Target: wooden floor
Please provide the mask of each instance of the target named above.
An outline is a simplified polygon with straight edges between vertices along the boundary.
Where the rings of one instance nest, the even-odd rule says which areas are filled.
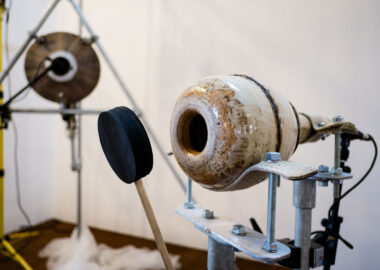
[[[50,220],[40,225],[35,227],[41,234],[37,237],[31,238],[27,240],[23,240],[20,242],[13,245],[19,252],[35,270],[42,270],[46,269],[46,260],[38,257],[38,251],[42,249],[48,242],[55,238],[66,237],[70,235],[74,225],[54,220]],[[90,229],[95,237],[95,238],[98,243],[104,243],[111,247],[118,248],[130,244],[139,247],[147,247],[152,249],[156,248],[154,241],[144,239],[97,229]],[[207,268],[207,252],[202,250],[193,249],[171,244],[167,244],[170,253],[181,255],[181,261],[182,269],[201,270]],[[279,266],[272,266],[257,262],[237,258],[236,263],[239,269],[240,270],[251,269],[274,270],[287,269]],[[2,256],[0,258],[0,270],[15,270],[22,269],[19,265],[10,259]]]

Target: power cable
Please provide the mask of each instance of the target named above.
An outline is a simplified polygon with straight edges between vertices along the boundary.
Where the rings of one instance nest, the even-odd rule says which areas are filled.
[[[17,206],[27,222],[28,226],[31,226],[31,220],[29,216],[25,210],[22,204],[21,190],[20,183],[19,171],[18,148],[18,137],[17,126],[15,120],[12,121],[12,126],[14,134],[14,152],[15,174],[16,195],[17,197]],[[10,0],[6,9],[6,18],[4,38],[5,52],[6,62],[9,63],[10,61],[9,38],[9,29],[10,11],[14,0]],[[11,97],[12,93],[11,75],[10,72],[7,79],[8,91],[8,96]]]
[[[378,154],[378,149],[377,144],[373,136],[369,135],[369,139],[368,140],[372,142],[374,147],[374,154],[373,159],[370,166],[364,175],[358,180],[356,184],[355,184],[340,196],[331,206],[328,212],[328,216],[330,217],[333,209],[335,206],[336,205],[341,202],[341,200],[347,196],[349,194],[355,189],[365,180],[372,170],[376,162]]]

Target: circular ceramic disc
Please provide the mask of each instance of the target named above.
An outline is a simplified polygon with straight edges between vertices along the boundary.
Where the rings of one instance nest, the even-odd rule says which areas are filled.
[[[113,109],[100,114],[98,120],[98,129],[101,145],[104,153],[112,169],[122,181],[130,184],[149,174],[153,166],[153,155],[149,138],[142,124],[139,119],[133,111],[125,107],[117,107]]]
[[[51,71],[33,85],[33,89],[40,95],[45,98],[52,101],[67,104],[75,103],[89,95],[95,87],[99,79],[100,71],[100,65],[99,60],[93,48],[89,44],[84,42],[80,37],[69,33],[61,32],[55,32],[39,38],[32,44],[27,53],[25,61],[25,70],[27,78],[29,82],[44,71],[48,67],[50,63],[47,59],[49,57],[53,59],[57,57],[62,57],[70,62],[70,71],[66,74],[62,76],[55,74]]]

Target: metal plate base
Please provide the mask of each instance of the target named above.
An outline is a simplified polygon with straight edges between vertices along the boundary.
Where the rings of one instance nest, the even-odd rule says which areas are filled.
[[[182,204],[175,209],[175,212],[194,224],[196,228],[197,228],[208,235],[212,237],[219,242],[233,246],[236,250],[240,251],[255,259],[271,264],[275,263],[290,256],[291,249],[281,242],[275,241],[278,247],[277,252],[273,253],[269,253],[263,249],[264,242],[266,241],[266,236],[257,232],[250,228],[245,227],[246,235],[240,236],[235,235],[231,232],[234,225],[238,223],[227,218],[217,216],[214,214],[214,219],[206,219],[203,215],[204,210],[207,209],[195,204],[193,209],[186,209]]]

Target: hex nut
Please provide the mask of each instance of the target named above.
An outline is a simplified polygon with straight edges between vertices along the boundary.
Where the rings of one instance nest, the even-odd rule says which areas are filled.
[[[268,252],[273,253],[277,252],[277,244],[273,242],[274,243],[270,243],[267,241],[265,241],[263,248],[265,250]]]
[[[329,167],[325,165],[320,165],[318,169],[318,172],[323,173],[328,173],[329,171]]]
[[[341,175],[343,173],[342,168],[332,168],[331,170],[331,174],[336,175]]]
[[[214,219],[214,212],[212,210],[206,209],[203,211],[203,217],[207,219]]]
[[[269,161],[281,161],[281,154],[278,152],[267,152],[266,155],[266,159],[264,160]]]
[[[243,225],[239,224],[234,224],[236,225],[233,225],[232,233],[235,235],[239,236],[243,236],[246,235],[245,227]]]
[[[185,202],[184,204],[184,208],[189,209],[193,209],[194,208],[194,204],[191,200],[191,202]]]
[[[332,121],[333,119],[333,122],[343,122],[344,121],[344,117],[342,116],[338,116],[340,115],[333,117]]]

